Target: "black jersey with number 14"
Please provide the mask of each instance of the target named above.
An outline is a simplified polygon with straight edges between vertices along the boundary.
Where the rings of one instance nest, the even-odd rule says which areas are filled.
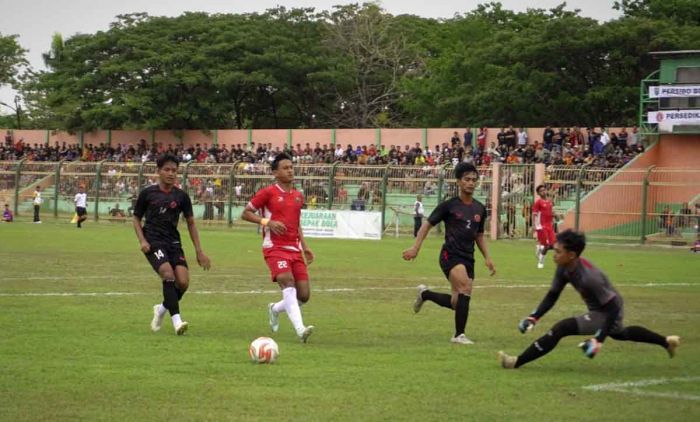
[[[443,248],[453,255],[468,257],[473,257],[474,249],[474,243],[478,234],[484,233],[484,226],[486,218],[486,210],[483,204],[475,199],[472,200],[471,204],[465,204],[459,197],[455,197],[447,200],[437,206],[428,218],[428,222],[434,226],[444,221],[445,225],[445,241]]]
[[[136,217],[141,218],[145,217],[145,222],[143,228],[144,236],[149,243],[180,243],[180,236],[177,228],[180,212],[187,218],[193,216],[192,204],[188,194],[175,186],[168,192],[161,190],[159,185],[152,185],[142,190],[139,195],[133,213]]]

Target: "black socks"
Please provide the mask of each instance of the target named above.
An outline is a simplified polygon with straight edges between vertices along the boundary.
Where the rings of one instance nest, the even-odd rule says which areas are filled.
[[[469,310],[470,296],[462,294],[458,294],[457,302],[455,309],[455,337],[465,333]]]
[[[179,295],[178,290],[176,287],[175,280],[163,280],[163,299],[164,297],[163,305],[170,313],[171,316],[179,313]]]

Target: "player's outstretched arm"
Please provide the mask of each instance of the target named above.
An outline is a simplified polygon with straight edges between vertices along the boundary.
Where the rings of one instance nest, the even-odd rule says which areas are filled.
[[[315,257],[314,253],[312,251],[308,246],[306,243],[305,238],[300,224],[299,227],[299,235],[300,243],[302,247],[302,251],[307,265],[309,265],[314,261]]]
[[[494,265],[490,257],[488,250],[487,244],[483,233],[479,233],[477,236],[475,241],[483,256],[485,260],[485,264],[488,268],[491,276],[496,275],[496,270]]]
[[[210,260],[204,253],[202,249],[197,228],[196,229],[195,221],[193,215],[186,218],[188,230],[190,237],[195,248],[197,260],[198,264],[205,270],[209,270],[211,266]]]
[[[404,260],[412,260],[417,257],[423,242],[427,236],[433,225],[426,220],[422,225],[417,234],[414,244],[411,248],[404,250],[402,254]]]

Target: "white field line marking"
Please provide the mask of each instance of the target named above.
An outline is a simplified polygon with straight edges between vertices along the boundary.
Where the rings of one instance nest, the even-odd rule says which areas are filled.
[[[71,280],[76,281],[103,280],[123,280],[127,278],[142,280],[153,279],[154,276],[141,273],[110,275],[66,276],[57,276],[7,277],[0,275],[0,284],[5,281],[40,281],[44,280],[55,281]],[[631,281],[627,283],[615,283],[615,286],[632,287],[685,287],[700,286],[700,283],[675,282],[671,283],[666,283],[658,281]],[[410,279],[412,281],[435,281],[439,279],[438,277],[416,277],[412,276],[406,277],[357,276],[332,277],[337,280],[367,280],[390,281],[405,281]],[[269,278],[252,278],[249,276],[238,274],[227,274],[207,274],[195,275],[193,278],[200,280],[225,278],[232,279],[244,279],[252,281],[269,280]],[[482,277],[475,279],[475,283],[485,282],[508,283],[527,283],[532,281],[528,280]],[[551,285],[548,283],[536,284],[501,286],[473,286],[477,288],[500,287],[504,288],[537,287],[547,287]]]
[[[700,395],[686,394],[683,393],[644,391],[639,388],[644,387],[658,385],[667,385],[667,384],[688,382],[692,383],[700,381],[700,377],[679,377],[677,378],[671,378],[651,379],[627,382],[619,383],[612,383],[584,386],[583,389],[592,391],[609,392],[609,391],[642,396],[666,398],[679,399],[685,400],[700,401]]]
[[[152,295],[152,292],[29,292],[7,293],[0,292],[0,297],[59,297],[63,296],[68,297],[93,296],[127,296]],[[415,290],[416,286],[384,287],[380,286],[374,287],[369,287],[347,288],[313,288],[314,292],[319,293],[340,293],[370,291],[390,291]],[[190,290],[188,294],[212,295],[216,294],[227,295],[244,295],[267,294],[274,294],[279,293],[279,289],[254,289],[252,290]],[[529,284],[521,284],[517,285],[479,285],[472,287],[475,289],[526,289],[547,287],[547,285]],[[642,287],[670,286],[696,286],[696,284],[690,283],[677,283],[673,284],[655,284],[643,285]]]

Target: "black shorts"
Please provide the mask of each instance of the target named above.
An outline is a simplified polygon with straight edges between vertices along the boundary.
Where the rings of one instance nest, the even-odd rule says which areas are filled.
[[[86,208],[82,207],[76,207],[76,214],[80,217],[87,215],[87,213]]]
[[[447,279],[449,280],[449,274],[452,268],[462,263],[465,267],[469,278],[474,279],[474,257],[466,257],[462,255],[450,254],[446,249],[442,249],[440,253],[439,260],[440,266]]]
[[[147,253],[144,254],[156,273],[162,265],[167,262],[174,268],[179,265],[188,268],[184,253],[179,244],[151,244],[151,250]]]

